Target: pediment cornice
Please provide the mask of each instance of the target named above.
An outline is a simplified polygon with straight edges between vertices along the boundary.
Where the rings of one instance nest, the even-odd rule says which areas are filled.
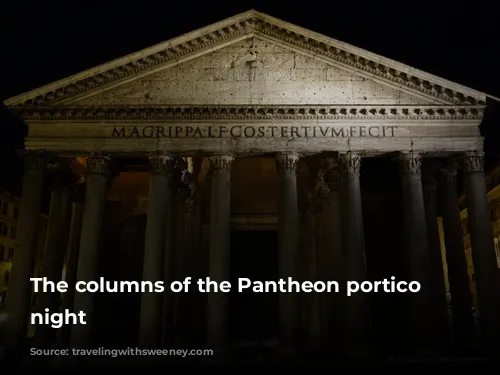
[[[485,105],[470,105],[462,106],[458,105],[404,106],[377,106],[355,105],[319,106],[257,106],[253,105],[213,106],[195,106],[137,107],[58,107],[54,106],[40,107],[17,107],[11,108],[21,119],[33,121],[84,120],[174,120],[255,120],[280,119],[299,120],[303,119],[334,120],[350,119],[365,120],[373,119],[396,120],[479,120],[483,118]]]
[[[8,106],[46,106],[59,105],[77,98],[112,87],[157,70],[165,65],[182,61],[211,51],[243,38],[256,36],[273,40],[280,44],[298,49],[338,64],[338,65],[399,87],[444,104],[474,105],[485,104],[486,95],[458,84],[437,77],[322,35],[282,21],[255,11],[250,11],[120,59],[9,99],[4,102]]]

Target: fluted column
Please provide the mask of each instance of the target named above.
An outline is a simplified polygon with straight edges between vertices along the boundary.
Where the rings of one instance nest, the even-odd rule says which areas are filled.
[[[74,300],[77,271],[82,225],[85,191],[85,185],[83,182],[79,182],[73,185],[71,194],[72,208],[69,235],[66,260],[66,275],[65,280],[68,285],[68,289],[63,296],[63,309],[72,312]],[[70,325],[63,325],[60,330],[58,340],[58,347],[67,347],[70,335]]]
[[[432,268],[431,272],[433,297],[433,307],[436,329],[436,338],[440,340],[444,348],[447,344],[449,337],[449,330],[450,326],[449,321],[444,270],[438,224],[437,184],[436,178],[438,163],[429,162],[425,165],[422,182],[423,182],[423,192],[428,239],[429,251],[429,256]]]
[[[34,272],[34,267],[38,230],[39,217],[42,199],[42,191],[47,160],[46,155],[28,152],[24,156],[25,164],[22,194],[12,268],[7,309],[7,321],[5,325],[7,348],[15,354],[20,354],[15,352],[23,343],[26,337],[28,323],[31,310],[31,297],[32,285],[30,279]]]
[[[344,270],[343,279],[361,283],[367,279],[363,221],[360,182],[360,171],[363,154],[355,152],[340,153],[341,175],[342,212],[343,224],[343,264]],[[370,320],[369,303],[366,293],[357,293],[344,299],[345,307],[344,331],[346,340],[348,355],[353,356],[364,355],[368,349]]]
[[[420,354],[426,355],[433,352],[434,340],[434,324],[432,304],[433,298],[433,287],[431,283],[431,263],[429,255],[429,246],[424,202],[422,186],[421,169],[422,157],[419,153],[409,152],[402,154],[400,158],[404,204],[404,215],[405,263],[407,267],[408,282],[415,281],[420,282],[421,288],[418,293],[408,293],[410,325],[413,350]]]
[[[68,217],[70,185],[74,177],[69,170],[62,170],[57,166],[52,179],[52,188],[47,231],[47,235],[43,257],[41,277],[56,283],[61,281],[68,236]],[[56,290],[55,292],[40,293],[37,308],[37,312],[44,314],[47,307],[51,313],[58,312],[61,298],[61,293]],[[51,345],[55,337],[56,330],[48,325],[37,325],[35,332],[35,345],[41,348],[46,347]]]
[[[143,280],[152,282],[163,280],[164,274],[164,251],[166,228],[166,219],[168,212],[168,201],[173,159],[172,155],[153,154],[149,156],[150,174],[150,185],[146,229],[143,268]],[[139,344],[143,347],[160,348],[162,336],[163,298],[162,293],[141,293],[141,308],[139,330]]]
[[[213,170],[211,199],[210,228],[209,261],[209,277],[220,284],[223,281],[229,281],[230,253],[230,188],[231,170],[234,158],[230,155],[216,155],[211,157],[211,161]],[[228,341],[229,318],[228,309],[228,294],[220,292],[216,293],[212,292],[208,294],[207,329],[207,343],[209,348],[213,349],[215,354],[224,354]]]
[[[466,196],[466,201],[470,232],[475,277],[483,335],[488,343],[493,346],[499,346],[500,336],[500,284],[493,239],[492,227],[483,166],[483,154],[478,152],[470,152],[462,158]]]
[[[102,237],[102,230],[104,223],[105,210],[109,172],[109,158],[98,155],[87,157],[86,193],[81,235],[79,259],[77,269],[77,280],[86,282],[98,280],[99,274],[99,254]],[[94,310],[95,293],[75,293],[73,312],[77,313],[82,310],[86,315],[86,324],[73,325],[71,329],[70,345],[72,348],[85,349],[92,346],[91,338],[92,329],[95,323]]]
[[[453,334],[457,349],[461,350],[470,345],[473,338],[474,328],[474,322],[472,312],[473,304],[469,281],[466,255],[464,247],[463,236],[457,190],[457,165],[450,163],[447,167],[440,170],[440,199],[442,210],[444,236],[446,251],[446,257],[451,297],[451,302],[453,318]]]
[[[299,273],[299,222],[297,187],[297,173],[299,157],[296,153],[281,153],[276,155],[276,162],[279,178],[280,189],[279,193],[278,212],[278,225],[279,247],[278,251],[279,273],[279,278],[287,281],[289,276],[297,281]],[[283,352],[287,353],[295,350],[299,344],[300,320],[300,295],[297,293],[281,293],[279,297],[279,309],[280,339]]]

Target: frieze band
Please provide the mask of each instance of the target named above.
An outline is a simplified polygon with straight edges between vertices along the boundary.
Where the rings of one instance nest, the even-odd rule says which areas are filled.
[[[134,126],[130,127],[120,126],[115,126],[112,131],[111,137],[128,138],[345,138],[352,137],[361,138],[365,137],[374,138],[395,138],[398,126],[348,126],[344,125],[334,126],[328,126],[314,125],[310,126],[268,125],[260,125],[256,126],[248,125],[208,125],[192,126],[170,125],[147,125],[145,126]]]

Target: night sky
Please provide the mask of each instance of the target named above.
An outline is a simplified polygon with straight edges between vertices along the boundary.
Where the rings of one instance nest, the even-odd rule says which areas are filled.
[[[500,22],[494,5],[486,5],[491,1],[415,2],[345,1],[261,2],[235,1],[231,3],[212,1],[202,2],[136,1],[68,1],[59,3],[52,1],[27,1],[12,0],[2,2],[0,12],[0,101],[92,67],[253,8],[259,11],[351,44],[500,98],[500,77],[497,56],[500,49]],[[14,149],[22,147],[23,127],[2,108],[0,146],[0,185],[11,190],[18,190],[20,161],[15,157]],[[494,129],[500,127],[499,110],[487,115],[484,132],[487,138],[486,149],[491,156],[495,153],[495,141],[500,132]]]

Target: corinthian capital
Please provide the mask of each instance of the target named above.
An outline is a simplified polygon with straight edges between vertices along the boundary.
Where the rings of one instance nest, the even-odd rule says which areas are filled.
[[[339,154],[340,165],[342,172],[349,174],[355,174],[359,175],[361,167],[361,162],[364,155],[362,152],[353,152],[349,151],[349,152]]]
[[[477,151],[472,151],[467,153],[461,158],[463,167],[465,173],[482,172],[484,171],[484,153]]]
[[[232,155],[225,154],[221,154],[219,155],[214,155],[210,157],[211,164],[214,174],[230,174],[234,158]]]
[[[296,153],[277,153],[276,156],[276,163],[279,174],[283,173],[287,173],[296,174],[298,170],[299,155]]]
[[[158,174],[167,175],[168,177],[172,177],[173,171],[174,166],[175,168],[175,159],[173,155],[169,154],[153,153],[148,156],[149,165],[151,174]]]
[[[416,153],[412,151],[408,152],[401,153],[399,159],[402,173],[405,175],[421,175],[422,157],[421,153]]]
[[[110,157],[106,155],[92,155],[87,158],[86,163],[87,170],[91,173],[109,175],[110,171]]]

